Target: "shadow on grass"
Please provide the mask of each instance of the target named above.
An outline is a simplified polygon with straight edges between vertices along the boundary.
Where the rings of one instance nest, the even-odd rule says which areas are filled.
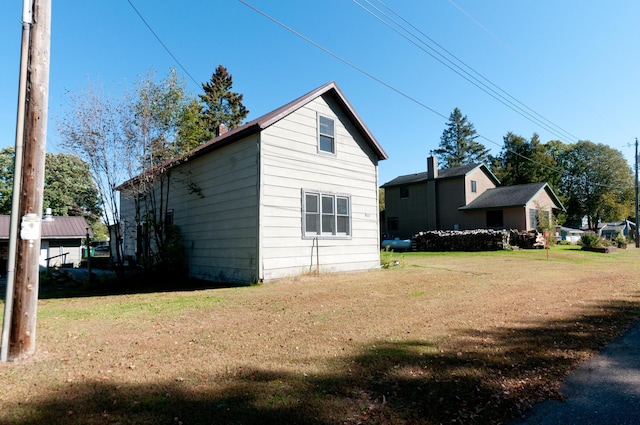
[[[188,291],[245,286],[227,283],[221,283],[188,278],[182,275],[177,275],[154,273],[144,273],[138,270],[128,271],[123,279],[117,279],[114,272],[106,270],[94,269],[90,279],[87,269],[61,269],[49,274],[43,274],[40,279],[39,294],[39,299],[69,298],[161,292]],[[4,299],[4,290],[0,299]]]
[[[583,314],[563,321],[528,323],[481,332],[471,329],[460,330],[452,339],[437,346],[426,341],[384,342],[362,348],[358,355],[333,361],[334,372],[320,375],[290,374],[254,369],[218,376],[203,376],[196,371],[175,381],[133,386],[119,383],[97,381],[75,382],[41,397],[35,394],[26,404],[5,404],[0,411],[0,423],[17,425],[54,424],[294,424],[432,424],[444,423],[485,424],[503,423],[520,416],[534,403],[543,399],[559,397],[559,381],[581,360],[592,354],[626,330],[637,318],[640,311],[640,301],[612,303],[594,306]]]

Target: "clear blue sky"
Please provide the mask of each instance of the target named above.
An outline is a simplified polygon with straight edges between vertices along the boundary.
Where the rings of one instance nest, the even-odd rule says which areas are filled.
[[[242,93],[252,120],[330,81],[335,80],[390,157],[379,165],[380,184],[402,175],[425,170],[428,151],[437,148],[450,113],[458,106],[483,138],[477,140],[498,154],[508,131],[530,138],[536,132],[544,143],[555,138],[570,143],[585,139],[621,150],[632,167],[635,137],[640,137],[640,85],[637,80],[640,70],[640,3],[636,0],[540,0],[533,2],[506,0],[433,0],[421,2],[410,0],[344,0],[298,1],[246,0],[250,4],[343,59],[339,59],[313,45],[239,1],[230,0],[177,2],[130,0],[135,7],[178,61],[174,60],[126,0],[53,0],[48,136],[47,151],[59,152],[56,122],[68,108],[69,92],[80,93],[90,82],[116,94],[133,87],[134,82],[151,68],[163,77],[175,66],[192,94],[200,93],[202,82],[208,81],[217,65],[223,64],[233,76],[234,91]],[[22,0],[0,1],[0,148],[14,145],[20,51]],[[381,21],[365,10],[382,9]]]

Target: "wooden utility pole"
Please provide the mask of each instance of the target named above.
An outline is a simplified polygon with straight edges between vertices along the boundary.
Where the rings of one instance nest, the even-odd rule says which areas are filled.
[[[636,136],[636,159],[635,163],[636,175],[636,182],[635,186],[636,190],[636,211],[635,209],[636,217],[636,227],[634,235],[634,239],[636,240],[636,248],[640,248],[640,239],[639,237],[640,233],[638,227],[638,139]]]
[[[19,194],[18,218],[20,222],[20,234],[16,243],[16,256],[14,282],[14,289],[9,340],[9,356],[11,360],[20,360],[28,357],[35,352],[37,302],[38,298],[39,275],[40,233],[42,219],[48,107],[50,48],[51,0],[25,0],[31,2],[33,22],[28,45],[28,65],[22,167],[14,171],[14,178],[21,179],[21,190]]]

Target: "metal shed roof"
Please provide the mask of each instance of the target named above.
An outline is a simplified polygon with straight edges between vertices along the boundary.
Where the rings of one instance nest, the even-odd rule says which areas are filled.
[[[76,216],[55,216],[48,220],[42,220],[41,235],[41,239],[69,239],[86,237],[87,229],[89,229],[90,238],[93,234],[88,223],[84,217]],[[9,239],[10,215],[0,215],[0,240],[5,240]]]

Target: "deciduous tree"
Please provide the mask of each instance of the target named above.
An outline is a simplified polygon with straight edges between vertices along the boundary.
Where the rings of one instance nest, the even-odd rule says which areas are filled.
[[[101,205],[99,195],[88,165],[77,156],[64,153],[47,153],[45,161],[45,179],[43,195],[43,208],[51,208],[53,215],[62,216],[84,216],[97,232],[101,215]],[[10,214],[12,197],[15,157],[15,150],[12,146],[0,150],[0,214]]]
[[[579,227],[583,217],[587,218],[589,228],[595,231],[600,221],[617,221],[633,214],[634,184],[634,178],[632,170],[621,152],[603,144],[598,144],[588,141],[581,141],[568,147],[562,156],[564,171],[561,181],[560,189],[567,200],[567,208],[568,224]]]
[[[555,190],[559,182],[558,179],[561,172],[558,168],[559,164],[557,155],[560,148],[556,143],[545,144],[541,143],[538,135],[534,133],[530,140],[510,132],[503,138],[504,144],[500,155],[492,161],[491,167],[493,172],[503,185],[510,185],[543,182],[549,183]]]

